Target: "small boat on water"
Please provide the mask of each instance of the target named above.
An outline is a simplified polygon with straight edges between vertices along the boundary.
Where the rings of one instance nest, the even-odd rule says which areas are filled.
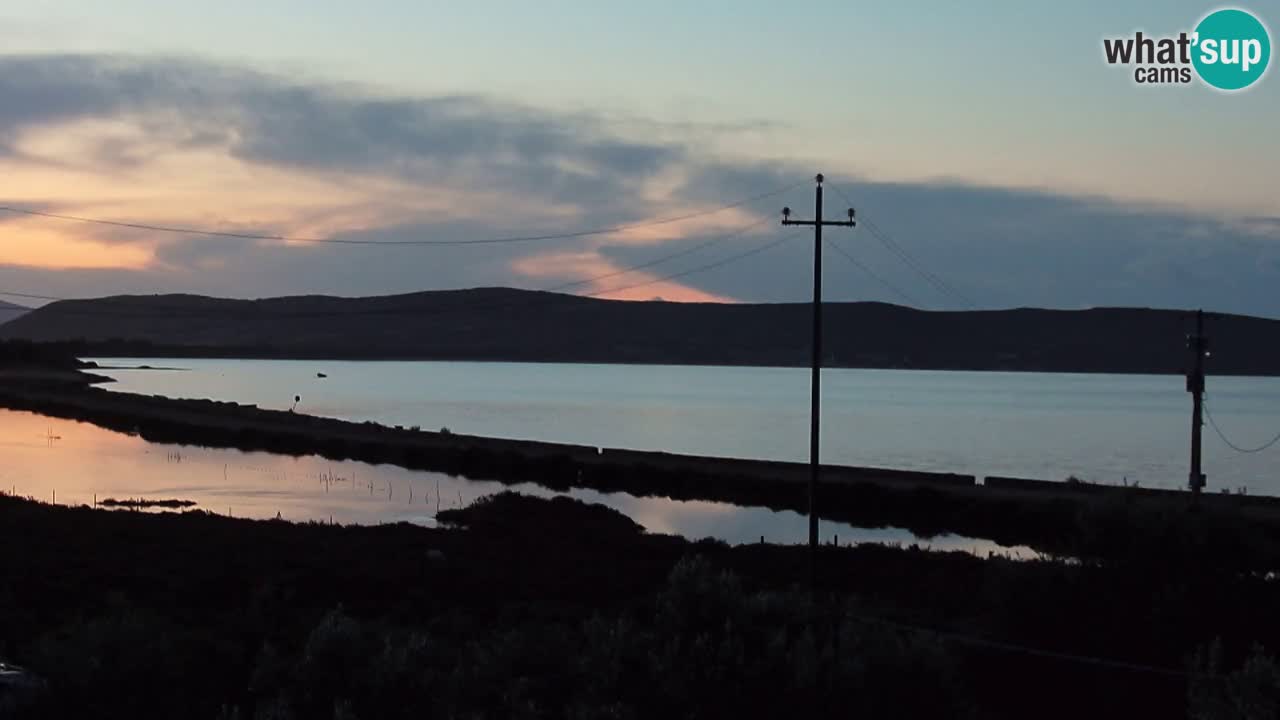
[[[329,377],[325,373],[321,372],[317,372],[316,374],[317,378],[325,378]]]

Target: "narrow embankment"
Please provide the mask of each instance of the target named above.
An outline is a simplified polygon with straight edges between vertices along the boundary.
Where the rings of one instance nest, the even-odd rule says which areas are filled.
[[[688,500],[706,500],[805,512],[808,508],[808,466],[802,463],[719,458],[481,437],[353,422],[208,400],[184,400],[110,392],[78,382],[7,382],[0,377],[0,406],[89,422],[157,442],[264,451],[292,455],[313,454],[336,460],[356,460],[513,484],[531,482],[555,489],[575,487]],[[846,466],[824,466],[819,491],[820,516],[866,527],[894,525],[925,535],[951,532],[1060,553],[1074,553],[1080,513],[1100,504],[1121,503],[1161,509],[1187,507],[1192,500],[1186,493],[994,477],[980,485],[975,476]],[[1212,496],[1200,498],[1199,505],[1255,522],[1280,527],[1280,503],[1273,497]]]

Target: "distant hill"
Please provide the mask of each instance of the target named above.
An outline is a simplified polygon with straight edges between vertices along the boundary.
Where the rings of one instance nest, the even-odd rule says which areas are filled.
[[[810,307],[806,304],[702,304],[613,301],[511,289],[491,288],[363,298],[305,296],[255,300],[229,300],[187,295],[129,296],[52,303],[0,327],[0,338],[71,342],[80,354],[391,359],[437,359],[798,366],[809,363]],[[931,312],[878,303],[835,303],[826,305],[826,364],[853,367],[1149,373],[1182,373],[1187,354],[1183,341],[1191,315],[1182,311],[1116,308],[1065,310],[1022,309],[991,311]],[[1211,314],[1207,322],[1214,353],[1209,366],[1213,373],[1280,375],[1280,321],[1244,316]]]
[[[12,303],[0,301],[0,324],[8,322],[30,312],[30,308]]]

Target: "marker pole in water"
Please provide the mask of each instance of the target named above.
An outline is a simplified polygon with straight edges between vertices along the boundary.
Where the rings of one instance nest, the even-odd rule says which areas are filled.
[[[853,208],[848,209],[848,221],[828,221],[823,219],[823,174],[815,176],[815,211],[814,220],[808,221],[790,219],[790,208],[784,208],[782,226],[812,226],[814,230],[814,270],[812,316],[811,363],[810,463],[808,494],[810,569],[810,589],[817,590],[817,555],[819,540],[817,505],[817,491],[820,469],[820,374],[822,359],[822,229],[825,225],[851,227],[856,226]]]

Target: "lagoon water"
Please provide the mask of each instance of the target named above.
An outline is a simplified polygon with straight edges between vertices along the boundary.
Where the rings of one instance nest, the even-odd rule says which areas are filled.
[[[239,517],[346,523],[371,524],[402,521],[434,527],[437,511],[462,506],[481,496],[508,489],[539,496],[566,495],[619,510],[652,532],[676,534],[695,539],[710,537],[733,543],[758,542],[763,535],[771,543],[801,543],[807,536],[807,520],[799,514],[711,502],[679,501],[576,489],[561,494],[532,484],[509,486],[384,465],[332,461],[314,456],[293,457],[266,453],[160,444],[84,423],[0,409],[0,442],[6,462],[0,467],[0,491],[65,505],[88,505],[109,499],[178,499],[194,501],[200,510]],[[891,543],[1027,557],[1035,554],[1026,547],[1007,548],[988,541],[949,535],[922,540],[899,528],[856,528],[839,523],[822,523],[823,541]]]
[[[104,367],[166,366],[182,370],[102,370],[119,382],[106,386],[115,390],[189,398],[229,400],[285,409],[300,395],[299,412],[481,435],[736,457],[806,460],[808,449],[808,370],[779,368],[443,362],[377,362],[121,359],[95,358]],[[830,369],[823,374],[823,457],[826,462],[1060,480],[1071,474],[1088,481],[1182,488],[1187,481],[1191,402],[1180,376],[949,372]],[[1280,378],[1209,377],[1208,404],[1222,429],[1239,446],[1257,446],[1280,432]],[[1258,454],[1235,453],[1206,426],[1204,463],[1210,490],[1247,488],[1252,493],[1280,495],[1280,445]]]
[[[300,395],[299,412],[483,435],[727,456],[803,461],[807,457],[808,375],[804,369],[492,363],[98,359],[114,390],[188,398],[211,398],[288,409]],[[1058,479],[1072,475],[1093,481],[1179,488],[1186,482],[1190,400],[1179,377],[842,370],[824,370],[824,460],[837,463]],[[437,510],[458,506],[506,486],[389,466],[153,443],[83,423],[0,409],[0,439],[7,460],[0,468],[0,490],[65,504],[91,504],[95,498],[189,499],[208,511],[245,517],[365,523],[405,521],[433,526]],[[566,494],[619,509],[651,531],[743,542],[803,542],[808,533],[805,518],[793,512],[575,490]],[[1256,445],[1280,432],[1280,378],[1214,378],[1209,379],[1209,405],[1223,430],[1240,445]],[[1237,454],[1206,427],[1205,464],[1210,490],[1247,488],[1250,493],[1280,495],[1280,446],[1258,454]],[[823,523],[823,540],[911,543],[919,540],[904,530]],[[945,535],[928,541],[933,547],[1030,554],[975,539]],[[530,484],[514,489],[538,495],[557,494]],[[122,369],[142,365],[179,369]]]

